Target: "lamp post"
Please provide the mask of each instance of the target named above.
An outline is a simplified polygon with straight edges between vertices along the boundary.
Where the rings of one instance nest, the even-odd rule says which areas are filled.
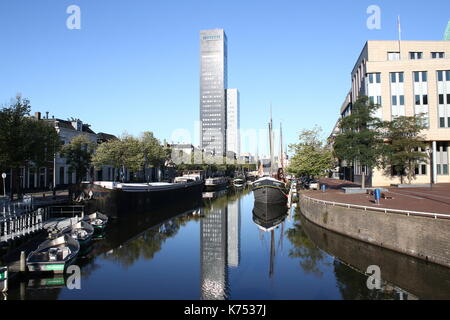
[[[432,149],[427,149],[427,151],[426,151],[430,161],[430,189],[432,192],[433,178],[434,173],[433,170],[433,163],[432,161],[433,153]]]
[[[5,180],[7,176],[6,173],[2,173],[1,178],[2,176],[3,181],[4,197],[6,197],[6,184]]]

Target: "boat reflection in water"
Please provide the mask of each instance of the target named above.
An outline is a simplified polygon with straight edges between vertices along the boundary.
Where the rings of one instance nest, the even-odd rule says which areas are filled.
[[[269,273],[269,277],[272,277],[274,273],[275,245],[275,230],[281,227],[279,243],[282,247],[282,242],[284,231],[284,223],[288,215],[288,209],[286,205],[280,204],[270,204],[258,202],[255,202],[253,212],[253,220],[254,222],[262,232],[270,233],[270,252]]]

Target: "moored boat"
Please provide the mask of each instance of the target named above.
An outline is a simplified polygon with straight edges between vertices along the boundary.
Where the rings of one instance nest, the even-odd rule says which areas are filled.
[[[259,179],[252,184],[252,188],[256,202],[259,202],[269,204],[287,204],[287,196],[288,192],[286,188],[285,183],[276,179],[268,177],[264,177]]]
[[[233,185],[238,188],[242,188],[246,184],[246,180],[243,178],[235,178],[233,181]]]
[[[7,267],[0,267],[0,292],[6,292],[8,289],[8,271]]]
[[[57,238],[47,240],[40,244],[37,249],[29,254],[26,260],[27,266],[30,272],[46,272],[63,273],[66,267],[74,261],[80,249],[80,245],[78,241],[67,234],[63,234]]]
[[[78,241],[79,242],[81,246],[86,245],[89,243],[92,238],[94,233],[94,229],[93,225],[85,221],[79,221],[79,222],[66,228],[61,231],[61,234],[67,234]]]
[[[174,183],[159,182],[157,183],[126,183],[104,182],[96,182],[84,186],[84,192],[92,192],[93,198],[88,202],[89,210],[105,212],[111,217],[117,218],[130,212],[148,212],[149,210],[164,206],[173,201],[182,202],[191,202],[200,199],[204,186],[204,181],[198,176],[191,175],[176,178]]]
[[[102,230],[106,227],[108,220],[108,216],[105,215],[99,212],[95,212],[89,215],[88,215],[83,218],[83,221],[86,222],[91,225],[94,229],[95,230]]]
[[[205,183],[205,187],[206,191],[214,191],[226,188],[228,186],[229,182],[229,178],[225,177],[212,177],[214,178],[210,178],[206,179]]]

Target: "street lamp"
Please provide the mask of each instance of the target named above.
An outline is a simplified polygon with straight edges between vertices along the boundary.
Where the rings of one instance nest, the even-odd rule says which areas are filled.
[[[2,173],[1,178],[2,176],[3,182],[4,192],[4,196],[6,199],[6,185],[5,180],[7,176],[6,173]]]
[[[433,163],[432,161],[433,153],[432,149],[427,149],[426,152],[428,156],[430,161],[429,160],[430,166],[430,189],[432,192],[433,178],[434,173],[433,170]]]

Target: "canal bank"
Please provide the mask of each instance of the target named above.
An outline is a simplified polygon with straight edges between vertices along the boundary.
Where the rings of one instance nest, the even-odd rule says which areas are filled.
[[[382,281],[396,286],[409,293],[408,299],[414,299],[414,297],[420,297],[420,299],[433,300],[449,299],[450,288],[449,269],[437,264],[431,263],[406,255],[361,241],[356,241],[351,238],[335,232],[328,230],[313,223],[306,219],[299,209],[299,220],[307,236],[322,250],[335,257],[341,262],[354,268],[362,273],[366,272],[368,267],[372,265],[378,265],[380,268]]]
[[[447,267],[450,267],[450,220],[443,215],[432,214],[428,215],[419,215],[409,212],[367,205],[363,206],[350,203],[333,202],[333,196],[328,195],[328,201],[320,199],[320,193],[314,192],[305,192],[300,195],[299,203],[303,216],[310,221],[326,229],[375,245],[392,250]],[[411,197],[410,202],[415,201]]]

